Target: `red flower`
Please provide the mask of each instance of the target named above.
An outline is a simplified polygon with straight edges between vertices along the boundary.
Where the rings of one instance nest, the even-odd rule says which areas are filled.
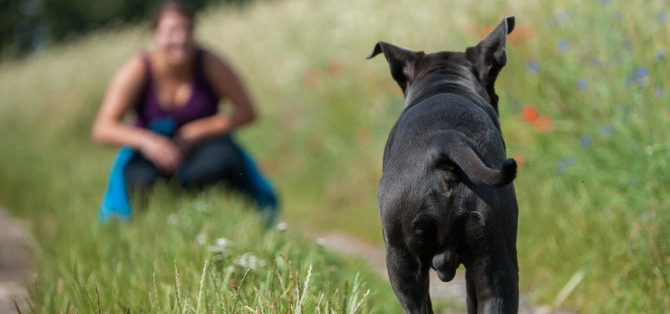
[[[537,119],[539,115],[539,113],[536,107],[530,104],[523,107],[521,113],[523,120],[529,123],[531,123]]]
[[[508,39],[512,42],[522,42],[527,41],[533,37],[534,33],[532,27],[528,25],[522,25],[524,26],[519,26],[514,29],[512,33],[509,34]]]
[[[551,118],[547,115],[540,115],[538,109],[534,106],[529,104],[522,108],[521,113],[522,119],[526,122],[531,125],[540,132],[546,132],[550,130],[553,126],[553,122]]]
[[[535,128],[540,132],[545,132],[549,131],[552,127],[553,126],[553,122],[549,116],[545,115],[541,115],[532,123]]]
[[[321,82],[321,74],[318,70],[313,68],[309,68],[303,73],[302,78],[304,85],[311,87],[313,87],[317,85]]]
[[[331,77],[336,78],[340,77],[344,75],[346,71],[346,67],[345,63],[339,60],[332,60],[327,64],[326,69],[327,74]]]

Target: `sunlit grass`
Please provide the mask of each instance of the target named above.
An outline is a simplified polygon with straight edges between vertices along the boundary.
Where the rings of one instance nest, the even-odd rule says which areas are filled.
[[[381,233],[376,205],[376,187],[381,171],[381,156],[386,137],[399,112],[401,100],[383,59],[363,60],[378,39],[421,50],[459,50],[473,44],[505,15],[517,15],[517,27],[507,45],[508,63],[498,79],[501,120],[509,154],[524,162],[516,184],[520,210],[518,243],[522,287],[538,302],[553,304],[570,279],[581,272],[584,276],[560,306],[587,312],[658,312],[670,306],[670,241],[667,163],[670,143],[668,99],[670,36],[668,25],[670,10],[666,2],[580,1],[565,0],[539,3],[528,1],[465,4],[448,1],[359,1],[353,2],[290,0],[253,3],[244,9],[229,7],[213,8],[201,16],[198,33],[206,45],[224,53],[240,69],[262,110],[260,123],[239,133],[281,190],[285,219],[314,228],[342,230],[381,242]],[[0,64],[0,199],[16,213],[30,219],[36,231],[36,242],[43,243],[55,233],[65,233],[78,242],[95,238],[75,235],[105,234],[104,241],[133,234],[150,239],[141,226],[165,221],[166,212],[154,207],[129,226],[113,231],[94,226],[95,208],[102,193],[114,151],[91,144],[87,134],[110,75],[128,56],[142,48],[149,37],[145,27],[96,34],[82,41],[50,49],[22,62]],[[188,286],[199,284],[207,250],[190,264],[178,261],[177,270],[191,273]],[[95,261],[83,253],[58,240],[52,250],[74,254],[85,266]],[[175,266],[170,259],[160,262],[166,285],[172,283]],[[49,262],[68,270],[66,253],[53,254]],[[539,118],[523,119],[522,108],[536,108]],[[57,278],[54,269],[44,266],[39,277]],[[177,250],[186,250],[185,239],[174,238]],[[114,297],[105,289],[100,289],[102,299]],[[58,299],[57,294],[45,291],[43,295]],[[298,272],[305,277],[308,263]],[[171,232],[166,226],[157,235]],[[129,281],[125,272],[119,282]],[[152,270],[144,267],[144,277]],[[174,295],[164,291],[162,298]]]
[[[32,295],[41,298],[33,302],[38,310],[50,313],[63,311],[96,312],[123,312],[127,311],[204,313],[215,312],[240,313],[248,310],[274,313],[297,312],[377,312],[398,311],[394,304],[378,302],[383,299],[393,300],[389,290],[365,270],[364,264],[348,262],[335,256],[320,246],[300,238],[294,230],[263,230],[261,220],[248,213],[249,208],[239,201],[212,190],[202,193],[171,197],[164,187],[157,192],[147,208],[129,224],[112,224],[103,226],[93,221],[91,215],[72,215],[67,211],[51,216],[52,221],[42,224],[45,228],[37,230],[37,237],[44,240],[37,244],[37,274],[31,289]],[[363,278],[372,279],[372,285]]]

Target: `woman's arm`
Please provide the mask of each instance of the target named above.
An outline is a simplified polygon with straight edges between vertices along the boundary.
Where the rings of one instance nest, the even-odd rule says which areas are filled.
[[[122,66],[114,76],[108,88],[101,107],[96,117],[92,130],[92,138],[98,142],[117,146],[129,146],[139,151],[160,169],[167,173],[175,171],[181,162],[181,154],[175,144],[169,139],[163,136],[145,129],[133,127],[123,123],[122,118],[125,113],[136,100],[139,94],[143,84],[145,73],[142,57],[138,55],[132,58]]]
[[[136,128],[126,125],[121,121],[125,113],[138,96],[143,81],[144,71],[142,61],[140,56],[135,56],[124,64],[113,77],[107,90],[100,109],[97,115],[92,128],[92,136],[95,141],[116,146],[129,146],[139,150],[143,142],[149,138],[149,131]]]
[[[209,83],[212,87],[219,97],[229,99],[232,104],[232,110],[230,113],[220,114],[196,120],[184,125],[178,132],[178,139],[191,145],[208,138],[214,137],[226,134],[235,129],[253,122],[256,118],[255,104],[246,89],[242,81],[230,64],[221,58],[209,52],[205,51],[203,57],[203,65],[206,77]]]

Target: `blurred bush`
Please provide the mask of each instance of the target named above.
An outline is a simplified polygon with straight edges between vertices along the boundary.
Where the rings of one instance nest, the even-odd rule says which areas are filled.
[[[166,0],[102,0],[98,1],[76,0],[0,0],[0,56],[4,58],[14,58],[23,56],[49,44],[80,36],[94,30],[116,23],[136,22],[146,18],[150,18],[155,9]],[[227,3],[244,4],[250,0],[190,0],[186,2],[198,11],[207,5],[215,3]]]

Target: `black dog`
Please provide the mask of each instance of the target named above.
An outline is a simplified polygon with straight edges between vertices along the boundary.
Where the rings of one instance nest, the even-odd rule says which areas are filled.
[[[514,18],[508,16],[490,34],[475,46],[467,48],[464,52],[442,52],[427,54],[380,42],[376,44],[368,59],[382,52],[389,63],[391,74],[405,95],[401,116],[392,129],[384,151],[383,173],[379,186],[378,201],[386,247],[387,267],[393,290],[405,311],[412,313],[433,313],[428,289],[429,267],[434,268],[442,281],[450,281],[461,262],[466,268],[468,313],[516,313],[518,309],[518,268],[516,251],[517,207],[514,187],[511,183],[516,175],[516,162],[507,158],[498,119],[498,98],[494,89],[494,83],[499,72],[506,62],[505,46],[507,34],[514,29]]]

